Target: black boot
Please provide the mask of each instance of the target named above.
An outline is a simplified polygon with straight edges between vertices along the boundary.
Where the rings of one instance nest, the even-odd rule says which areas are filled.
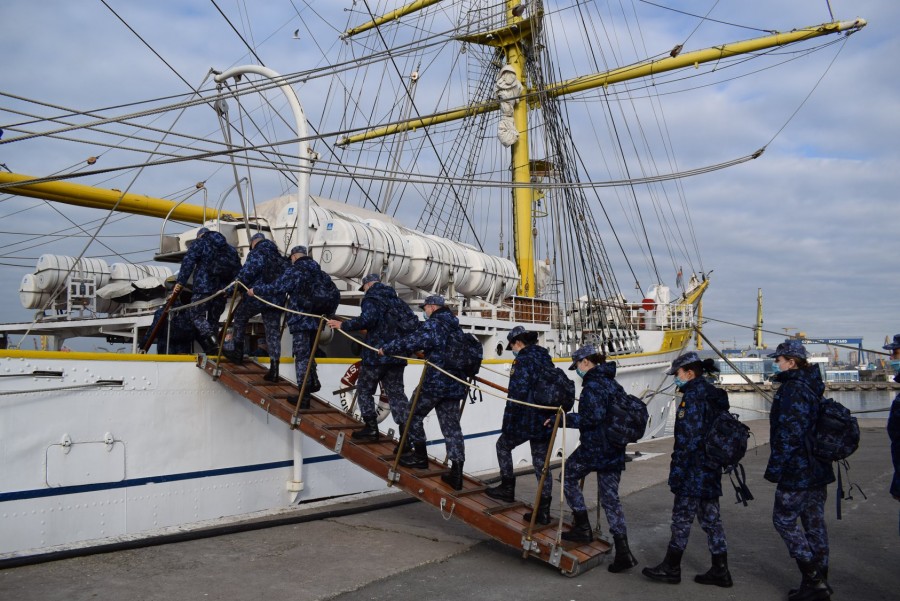
[[[446,474],[442,474],[441,479],[455,490],[461,490],[463,487],[463,462],[454,460],[451,460],[450,472]]]
[[[272,382],[276,382],[279,377],[279,369],[280,365],[279,361],[275,360],[270,360],[270,364],[268,373],[263,377],[264,380]]]
[[[662,582],[672,584],[678,584],[681,580],[681,572],[680,565],[683,552],[668,546],[665,558],[660,564],[652,568],[643,568],[642,574],[654,581]]]
[[[300,402],[299,409],[303,410],[307,410],[311,408],[311,398],[309,395],[305,395],[303,400]],[[298,401],[298,395],[287,396],[285,401],[292,405],[297,405]]]
[[[224,350],[223,353],[226,358],[231,362],[237,364],[243,364],[243,354],[242,350],[243,346],[242,344],[235,344],[234,348],[230,350]]]
[[[404,454],[400,457],[399,464],[404,467],[410,468],[425,469],[429,468],[429,462],[426,448],[424,443],[420,443],[418,444],[413,444],[410,452]]]
[[[514,477],[501,477],[501,483],[498,485],[493,487],[489,487],[484,491],[488,496],[494,499],[510,503],[515,501],[515,488],[516,478]]]
[[[396,455],[400,449],[400,443],[403,439],[403,428],[398,426],[398,441],[393,450],[393,454]],[[405,442],[404,442],[402,454],[405,454],[411,452],[411,446],[410,441],[408,436]]]
[[[727,588],[733,586],[733,583],[727,563],[727,553],[712,554],[711,567],[705,574],[699,574],[694,577],[695,582],[706,585],[714,585]]]
[[[212,356],[217,355],[218,351],[218,341],[213,335],[209,335],[202,338],[200,342],[205,354],[208,356]]]
[[[587,511],[575,511],[573,517],[573,525],[567,532],[562,533],[562,539],[571,542],[588,543],[593,540],[593,535]]]
[[[377,421],[376,417],[364,418],[365,428],[356,431],[350,436],[354,440],[378,441],[379,437],[379,433]]]
[[[801,572],[802,578],[799,589],[789,592],[789,601],[818,601],[830,599],[830,592],[825,580],[813,562],[805,562],[797,559],[797,564]]]
[[[618,535],[614,534],[615,558],[612,564],[608,565],[608,571],[612,573],[618,573],[636,566],[638,562],[630,550],[629,544],[627,539],[627,535],[622,534]]]
[[[550,508],[552,500],[551,497],[545,497],[541,496],[537,510],[537,516],[535,519],[535,524],[546,525],[551,522],[550,512]],[[532,512],[528,512],[523,515],[524,521],[530,524],[532,517]]]

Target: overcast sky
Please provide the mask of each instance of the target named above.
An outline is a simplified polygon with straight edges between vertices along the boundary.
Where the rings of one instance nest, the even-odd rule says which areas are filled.
[[[687,179],[683,182],[705,268],[714,272],[704,306],[705,317],[749,325],[755,320],[757,288],[764,289],[766,329],[824,337],[864,336],[867,348],[880,349],[885,336],[900,332],[900,281],[894,249],[900,228],[900,207],[896,200],[900,174],[900,35],[900,3],[895,0],[830,0],[836,19],[866,18],[870,24],[837,52],[838,44],[796,69],[784,68],[767,77],[765,88],[753,88],[753,81],[716,88],[701,102],[668,114],[682,169],[748,154],[766,143],[790,117],[837,54],[822,83],[760,159],[726,170]],[[0,92],[86,110],[152,97],[184,93],[187,87],[98,0],[5,0],[0,6],[2,72]],[[245,49],[210,1],[158,0],[154,2],[106,1],[178,71],[196,85],[208,70],[249,62]],[[248,3],[218,0],[217,4],[243,32],[250,23],[266,65],[285,73],[315,66],[304,47],[338,45],[337,31],[317,31],[321,38],[311,41],[297,14],[331,10],[340,16],[351,0]],[[45,238],[29,244],[21,233],[70,230],[70,225],[40,202],[0,196],[0,243],[4,247],[0,285],[11,294],[0,310],[2,321],[24,321],[30,317],[12,293],[39,253],[63,251]],[[716,4],[712,18],[782,29],[830,21],[826,0],[698,1],[658,0],[662,4],[703,14]],[[84,160],[60,154],[55,145],[37,142],[0,146],[0,160],[13,172],[41,176]],[[158,243],[158,221],[127,217],[106,244],[126,249],[129,260],[145,260]],[[685,21],[665,14],[650,24],[655,34],[645,43],[659,53],[684,38]],[[715,344],[746,346],[751,342],[751,331],[711,322],[704,329]],[[99,212],[66,209],[67,216],[83,223],[105,216]],[[0,125],[24,118],[1,111]],[[4,95],[0,108],[22,106]],[[31,109],[45,116],[58,113],[54,108]],[[767,333],[766,342],[773,347],[781,336]],[[160,190],[134,189],[142,194],[163,195]],[[734,34],[721,42],[758,35]]]

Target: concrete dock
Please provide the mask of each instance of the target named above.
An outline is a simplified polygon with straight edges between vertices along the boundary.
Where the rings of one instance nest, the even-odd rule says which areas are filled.
[[[754,499],[747,508],[736,504],[727,476],[723,481],[722,513],[729,546],[729,562],[735,584],[730,590],[694,584],[693,575],[708,569],[709,559],[704,532],[695,524],[682,565],[681,585],[654,584],[640,574],[641,568],[661,561],[668,540],[672,496],[666,484],[672,439],[661,439],[628,447],[641,453],[622,476],[622,493],[632,549],[640,564],[626,574],[609,574],[604,565],[571,579],[543,563],[522,559],[519,552],[486,538],[463,523],[421,503],[332,517],[215,537],[93,555],[0,570],[0,600],[39,601],[104,599],[151,600],[406,600],[598,600],[766,600],[787,599],[787,591],[799,583],[799,572],[770,521],[775,486],[762,479],[768,455],[768,422],[751,422],[756,446],[743,460]],[[851,460],[850,478],[867,496],[854,487],[851,498],[842,502],[843,520],[835,520],[836,485],[831,485],[826,509],[831,547],[830,582],[835,591],[832,598],[868,601],[900,599],[900,504],[888,494],[892,469],[884,419],[861,419],[862,444]],[[536,490],[533,476],[519,476],[517,495],[530,500]],[[595,525],[596,487],[590,476],[585,491]],[[311,519],[322,513],[322,508],[304,510]],[[365,509],[372,501],[357,501],[353,504]]]

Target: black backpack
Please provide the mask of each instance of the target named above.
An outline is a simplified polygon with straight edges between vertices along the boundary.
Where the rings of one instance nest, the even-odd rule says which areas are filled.
[[[483,356],[483,348],[481,343],[474,335],[463,332],[460,328],[451,329],[448,345],[459,349],[459,352],[447,353],[444,369],[461,375],[466,379],[473,379],[479,372]]]
[[[860,432],[857,420],[844,405],[832,399],[823,397],[818,404],[818,413],[811,444],[812,454],[818,459],[829,462],[844,460],[854,453],[858,448],[860,440]]]
[[[555,407],[560,407],[567,412],[571,410],[574,405],[575,397],[575,385],[563,369],[552,365],[545,369],[533,386],[531,396],[534,403]]]
[[[310,285],[305,303],[305,312],[321,315],[329,316],[334,314],[337,309],[340,302],[340,292],[336,285],[328,274],[319,268],[311,272],[315,275]]]
[[[421,323],[416,315],[409,305],[397,296],[393,296],[390,300],[386,309],[389,318],[395,326],[397,336],[402,337],[416,331]]]
[[[707,433],[704,443],[705,458],[704,467],[711,469],[722,469],[726,473],[730,472],[740,463],[746,452],[750,435],[750,428],[745,424],[741,423],[737,415],[726,411],[721,411],[714,418]]]
[[[607,410],[607,418],[606,439],[608,443],[617,448],[625,448],[627,444],[635,442],[641,438],[645,432],[649,416],[646,404],[639,398],[627,392],[617,383],[618,393],[610,400]]]

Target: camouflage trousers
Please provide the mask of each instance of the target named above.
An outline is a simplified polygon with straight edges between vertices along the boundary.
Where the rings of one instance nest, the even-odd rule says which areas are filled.
[[[419,398],[411,421],[409,437],[410,443],[417,446],[426,444],[426,440],[423,422],[426,415],[433,409],[436,413],[441,431],[444,436],[448,459],[458,462],[463,462],[465,458],[464,440],[460,424],[460,404],[462,399],[453,397],[440,397],[428,396],[424,392]]]
[[[217,337],[219,318],[224,310],[227,301],[224,296],[217,296],[216,298],[206,302],[203,302],[186,310],[189,314],[190,320],[199,336],[203,338],[210,336]],[[201,301],[215,293],[213,292],[195,292],[192,298],[192,302]]]
[[[826,486],[817,489],[800,491],[789,491],[776,488],[773,515],[773,525],[784,541],[792,558],[808,562],[812,561],[821,567],[827,568],[829,559],[829,551],[824,511],[824,507],[827,496]],[[799,518],[802,528],[797,523]]]
[[[405,365],[390,364],[384,365],[380,364],[370,365],[363,364],[357,380],[357,402],[363,419],[371,419],[377,416],[374,397],[377,385],[381,383],[383,392],[387,395],[391,413],[394,420],[401,428],[405,426],[408,415],[409,401],[405,393],[403,378]]]
[[[281,311],[277,309],[271,309],[252,298],[245,296],[243,300],[234,313],[232,321],[234,335],[233,342],[235,350],[243,351],[243,340],[246,327],[250,319],[257,314],[261,314],[264,326],[265,336],[269,357],[276,363],[281,357]]]
[[[514,478],[514,472],[512,450],[526,442],[530,443],[532,462],[537,480],[540,482],[541,474],[543,470],[549,445],[549,440],[536,440],[503,433],[496,442],[496,450],[501,476],[505,478]],[[543,485],[541,496],[547,498],[552,496],[552,474],[548,473]]]
[[[317,331],[311,330],[300,330],[291,332],[293,339],[292,348],[294,356],[297,382],[298,389],[302,388],[303,383],[310,360],[312,345]],[[317,373],[317,365],[313,358],[309,377],[309,381],[306,390],[306,394],[317,392],[321,387]]]
[[[614,535],[627,535],[627,531],[624,513],[619,496],[620,471],[597,471],[598,502],[603,508],[607,519],[609,531]],[[588,511],[580,485],[580,480],[595,470],[577,459],[579,447],[566,461],[565,468],[564,491],[567,502],[573,512]]]
[[[718,555],[727,552],[726,539],[721,519],[719,502],[718,498],[705,499],[698,497],[675,494],[672,513],[670,547],[682,551],[686,548],[693,522],[696,517],[701,527],[707,535],[708,548],[711,554]]]

